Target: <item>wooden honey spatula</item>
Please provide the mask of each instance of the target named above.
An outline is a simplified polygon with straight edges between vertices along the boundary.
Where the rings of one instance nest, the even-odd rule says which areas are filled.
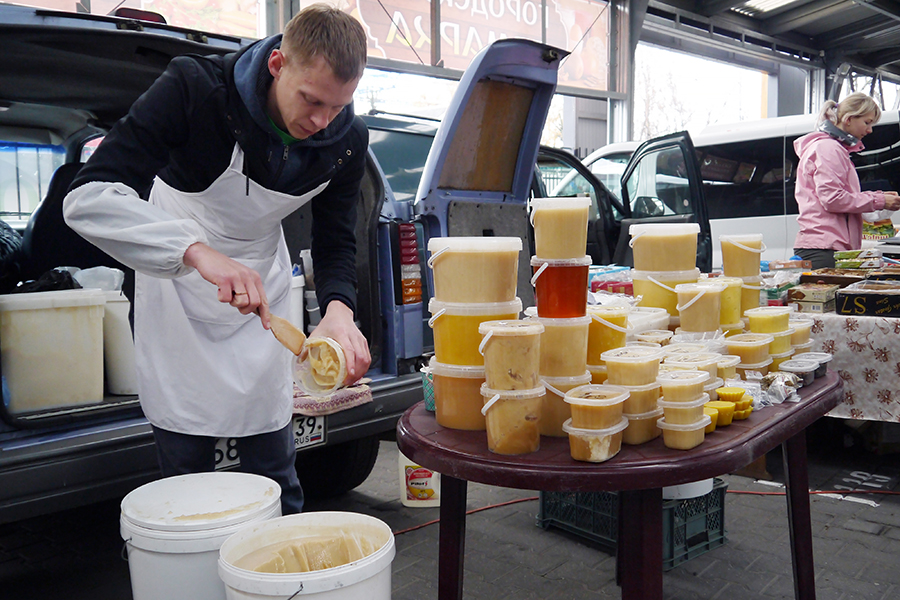
[[[289,321],[270,313],[270,327],[272,332],[277,340],[295,355],[299,355],[306,340],[306,335]]]

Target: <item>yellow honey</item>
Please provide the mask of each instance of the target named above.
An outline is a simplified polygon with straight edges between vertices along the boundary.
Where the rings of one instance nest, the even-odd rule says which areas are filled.
[[[682,271],[691,269],[696,265],[697,239],[700,230],[699,223],[682,223],[678,224],[632,224],[629,230],[631,237],[630,244],[633,250],[634,269],[644,271]]]
[[[628,420],[623,417],[618,423],[608,428],[597,430],[586,429],[574,427],[570,420],[563,424],[569,437],[570,453],[574,460],[589,462],[603,462],[612,458],[620,451],[624,432],[628,425]]]
[[[789,327],[789,318],[792,311],[791,307],[781,306],[763,306],[753,309],[745,310],[744,314],[749,320],[749,328],[752,333],[762,333],[769,334],[783,332],[787,331]]]
[[[633,415],[627,413],[624,415],[628,420],[628,425],[623,434],[622,442],[627,445],[637,445],[642,444],[657,438],[662,433],[657,424],[657,420],[664,413],[660,407],[646,413]]]
[[[741,296],[743,280],[739,277],[721,277],[710,280],[725,285],[720,297],[720,327],[724,329],[726,325],[730,325],[739,323],[742,315],[741,304]]]
[[[729,355],[735,355],[740,357],[743,364],[757,364],[764,361],[768,358],[768,348],[774,339],[773,335],[757,333],[748,333],[733,336],[723,339]]]
[[[510,302],[490,303],[449,303],[432,299],[429,304],[429,309],[432,314],[429,323],[434,332],[435,355],[439,362],[447,364],[466,365],[484,365],[484,359],[478,349],[483,336],[479,331],[480,324],[486,321],[497,320],[515,320],[522,308],[521,301],[517,298]]]
[[[531,318],[544,325],[544,331],[541,335],[540,375],[546,377],[570,377],[582,375],[586,371],[589,327],[591,320],[590,316],[565,319],[557,319],[537,317]]]
[[[672,449],[689,450],[698,446],[704,441],[705,435],[705,429],[711,421],[710,417],[704,414],[698,422],[691,424],[680,425],[667,423],[664,417],[657,422],[663,433],[663,442],[665,446]]]
[[[578,428],[591,429],[602,429],[613,426],[620,420],[624,410],[624,403],[628,396],[628,392],[625,388],[618,386],[589,384],[570,389],[566,394],[564,400],[570,406],[573,426]]]
[[[584,256],[587,240],[587,227],[591,202],[590,198],[537,198],[532,201],[532,223],[534,227],[536,256],[548,259],[562,259],[579,258]]]
[[[668,345],[674,334],[672,331],[666,330],[648,330],[635,334],[634,336],[637,341],[644,342],[655,343],[664,346]]]
[[[719,236],[721,246],[723,263],[723,271],[726,276],[745,277],[759,275],[760,269],[760,258],[764,248],[762,234],[747,234],[745,235],[723,235]]]
[[[670,402],[686,402],[695,400],[701,396],[704,386],[710,378],[709,373],[705,371],[677,370],[658,374],[657,381],[661,387],[662,396]]]
[[[762,288],[762,279],[759,275],[754,277],[744,277],[741,292],[741,311],[743,315],[748,310],[759,307],[760,303],[760,291]]]
[[[435,397],[435,418],[441,426],[453,429],[481,431],[485,430],[485,419],[481,411],[483,400],[480,389],[485,380],[484,367],[448,365],[432,359],[430,363]]]
[[[801,346],[806,343],[810,342],[810,337],[813,320],[811,319],[795,318],[793,315],[789,320],[789,326],[793,331],[790,342],[792,346]]]
[[[601,364],[600,356],[605,351],[625,346],[629,311],[627,307],[588,306],[587,313],[591,318],[589,327],[587,353],[587,364]]]
[[[483,354],[485,369],[485,380],[489,388],[499,390],[532,389],[540,384],[539,372],[540,362],[540,339],[544,327],[540,322],[513,320],[507,321],[484,321],[478,325],[479,334],[483,336],[478,351]]]
[[[633,293],[635,297],[641,296],[638,307],[650,307],[663,308],[673,317],[680,316],[677,309],[678,299],[675,290],[676,285],[696,282],[699,275],[699,269],[694,268],[686,271],[648,271],[632,270],[632,277]]]
[[[741,362],[741,357],[734,355],[722,355],[717,363],[717,376],[724,380],[734,379],[736,376],[736,365]]]
[[[606,365],[593,365],[590,364],[586,365],[588,370],[592,374],[591,384],[604,384],[607,380],[607,369]]]
[[[542,399],[540,433],[552,437],[565,437],[566,433],[562,430],[562,424],[572,416],[570,406],[565,400],[566,393],[574,388],[591,383],[592,376],[590,372],[586,372],[582,375],[577,377],[552,378],[546,377],[541,381],[546,387],[546,392]]]
[[[509,455],[525,454],[537,451],[540,447],[540,425],[542,398],[544,391],[543,386],[532,390],[500,391],[493,390],[482,385],[481,394],[484,399],[484,407],[487,436],[487,444],[490,451],[498,454]]]
[[[679,313],[681,329],[687,332],[710,332],[718,330],[720,322],[720,303],[721,295],[727,286],[708,280],[709,281],[675,285],[675,290],[678,301],[677,309]]]
[[[626,347],[605,352],[601,357],[607,367],[608,383],[615,385],[628,385],[632,386],[645,385],[655,382],[659,369],[659,364],[663,354],[662,350],[640,347]]]
[[[522,248],[521,238],[505,237],[436,237],[429,240],[428,249],[431,254],[427,264],[433,269],[434,298],[444,302],[467,303],[487,303],[513,301],[516,293],[519,254]]]
[[[663,409],[666,422],[670,424],[680,425],[692,424],[703,418],[703,409],[708,400],[707,395],[703,395],[691,401],[677,402],[672,402],[666,401],[664,397],[658,401],[659,406]]]

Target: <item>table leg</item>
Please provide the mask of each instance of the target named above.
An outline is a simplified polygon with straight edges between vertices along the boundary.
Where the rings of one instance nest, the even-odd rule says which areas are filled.
[[[619,524],[617,548],[617,581],[621,588],[623,600],[662,600],[662,489],[655,489],[619,492]]]
[[[441,480],[441,494],[439,535],[438,596],[439,600],[462,600],[463,582],[467,481],[454,478],[443,474]]]
[[[786,491],[794,583],[794,595],[796,600],[815,600],[816,596],[815,588],[813,558],[806,438],[805,430],[783,442],[784,467],[786,482]]]

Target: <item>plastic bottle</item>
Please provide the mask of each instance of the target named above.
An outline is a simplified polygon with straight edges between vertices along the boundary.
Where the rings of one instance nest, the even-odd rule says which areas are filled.
[[[406,507],[436,507],[440,505],[440,474],[417,464],[398,451],[398,465],[400,502]]]

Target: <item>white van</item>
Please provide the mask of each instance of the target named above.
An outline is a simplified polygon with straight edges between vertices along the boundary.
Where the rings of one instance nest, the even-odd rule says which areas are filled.
[[[708,127],[692,139],[703,183],[703,195],[712,235],[713,267],[721,267],[721,252],[718,237],[724,234],[762,233],[767,248],[762,257],[763,261],[789,259],[793,254],[793,245],[798,229],[797,220],[798,208],[794,195],[795,175],[799,159],[793,149],[793,141],[815,129],[815,115],[799,115]],[[864,139],[865,151],[852,155],[863,189],[900,190],[900,172],[897,168],[900,157],[900,114],[895,111],[885,111],[871,134]],[[621,200],[623,196],[620,182],[613,180],[624,175],[628,158],[641,144],[637,142],[621,142],[605,146],[587,156],[582,162]],[[634,217],[647,216],[639,214],[647,208],[644,193],[650,178],[656,178],[655,187],[664,188],[663,179],[669,180],[669,187],[677,187],[678,175],[659,168],[640,172],[628,197]],[[660,214],[675,214],[680,211],[658,193]]]

